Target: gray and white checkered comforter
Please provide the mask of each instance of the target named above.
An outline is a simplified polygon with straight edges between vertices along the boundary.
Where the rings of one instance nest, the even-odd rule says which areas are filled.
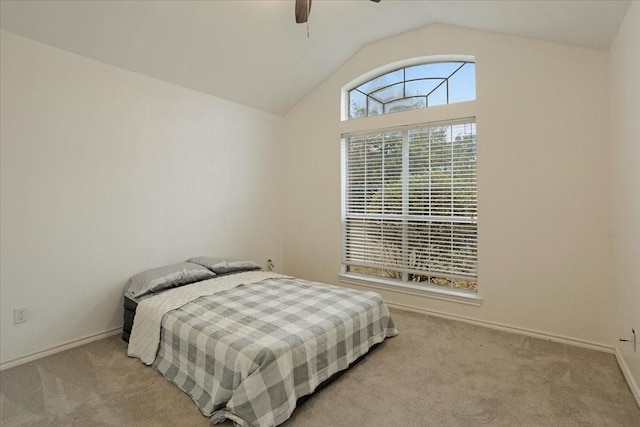
[[[204,415],[209,416],[215,424],[229,418],[240,426],[275,426],[287,420],[295,408],[297,399],[313,392],[320,383],[347,367],[377,343],[397,334],[388,310],[379,294],[289,278],[278,278],[241,286],[209,296],[202,297],[166,314],[163,319],[159,349],[153,366],[172,382],[192,397]]]

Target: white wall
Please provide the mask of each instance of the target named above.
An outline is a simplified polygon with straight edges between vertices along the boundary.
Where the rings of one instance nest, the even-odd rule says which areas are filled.
[[[139,75],[38,43],[3,31],[1,35],[1,193],[0,362],[4,362],[122,325],[122,291],[127,278],[141,270],[183,260],[194,255],[245,255],[263,264],[268,256],[281,265],[280,188],[279,148],[283,123],[282,118]],[[28,306],[28,323],[12,325],[12,307]]]
[[[463,54],[477,57],[477,99],[473,106],[477,117],[479,204],[479,291],[484,301],[480,308],[393,292],[383,292],[383,296],[392,303],[526,329],[610,347],[614,344],[612,314],[614,305],[611,239],[610,166],[608,123],[608,54],[603,52],[441,25],[433,25],[368,45],[337,70],[285,117],[286,189],[284,231],[285,272],[315,280],[338,283],[341,249],[340,194],[340,132],[353,127],[340,121],[340,87],[368,71],[402,59],[430,55]],[[441,114],[436,106],[433,111],[419,110],[410,113],[418,120],[427,122]],[[366,119],[374,126],[383,126],[393,120],[386,116]]]
[[[631,339],[631,328],[635,329],[639,347],[640,345],[640,270],[638,264],[640,257],[640,2],[633,2],[628,12],[610,51],[610,121],[612,148],[613,182],[613,206],[615,277],[617,296],[617,321],[615,327],[616,337]],[[636,397],[640,404],[640,348],[634,354],[632,344],[617,342],[617,349],[622,357],[635,384]]]

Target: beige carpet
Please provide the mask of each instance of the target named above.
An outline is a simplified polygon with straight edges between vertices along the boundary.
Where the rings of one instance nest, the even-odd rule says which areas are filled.
[[[613,355],[492,330],[457,322],[394,310],[393,315],[401,335],[388,340],[352,369],[301,405],[284,425],[288,427],[323,426],[634,426],[640,426],[640,411],[617,365]],[[126,356],[126,345],[117,337],[112,337],[10,369],[0,373],[0,422],[1,426],[208,426],[208,421],[187,396],[152,369]]]

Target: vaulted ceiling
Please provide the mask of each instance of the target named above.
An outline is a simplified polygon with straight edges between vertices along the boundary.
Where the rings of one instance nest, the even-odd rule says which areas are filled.
[[[443,23],[598,49],[609,49],[631,1],[423,1],[383,0],[379,3],[363,0],[314,0],[311,12],[308,39],[306,24],[294,24],[294,0],[282,1],[16,1],[2,0],[0,4],[1,28],[8,31],[106,63],[272,113],[283,115],[343,63],[366,44],[432,23]]]

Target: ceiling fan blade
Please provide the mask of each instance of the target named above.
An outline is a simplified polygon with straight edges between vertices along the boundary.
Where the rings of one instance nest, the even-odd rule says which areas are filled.
[[[308,20],[310,12],[312,0],[295,0],[295,13],[296,23],[306,23]],[[382,0],[370,0],[374,2],[378,3]]]
[[[295,13],[296,23],[307,23],[310,12],[311,4],[312,0],[296,0],[295,5]]]

